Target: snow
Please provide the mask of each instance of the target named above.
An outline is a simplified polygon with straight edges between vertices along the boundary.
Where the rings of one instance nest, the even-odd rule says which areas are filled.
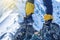
[[[16,7],[18,7],[16,8],[14,7],[14,9],[10,9],[10,10],[7,9],[2,7],[2,8],[0,8],[1,9],[0,12],[3,15],[0,17],[0,40],[12,40],[12,38],[20,27],[20,26],[18,22],[22,22],[23,21],[23,17],[25,16],[25,11],[24,11],[24,8],[25,6],[24,6],[25,4],[24,3],[25,3],[24,1],[26,1],[26,0],[23,0],[24,3],[23,4],[21,0],[18,0],[16,4]],[[0,7],[2,6],[0,5]],[[2,9],[3,9],[3,10]],[[1,11],[2,10],[2,11]]]
[[[55,0],[58,2],[60,2],[60,0]]]
[[[0,36],[1,36],[5,33],[12,33],[14,36],[16,32],[19,27],[19,26],[18,22],[16,18],[19,18],[17,16],[19,15],[16,13],[12,13],[5,19],[4,20],[1,24],[0,22]],[[9,12],[8,11],[8,13],[9,13]],[[16,20],[15,21],[15,19],[16,19]]]
[[[45,13],[46,8],[44,7],[43,2],[42,0],[35,0],[35,10],[33,15],[34,23],[33,27],[38,31],[43,27],[44,20],[43,17]],[[53,4],[52,2],[53,8],[53,22],[58,24],[59,26],[60,24],[60,3],[54,0],[52,0]]]
[[[8,17],[12,11],[13,10],[6,12],[5,12],[0,19],[0,23],[5,19],[7,18],[5,17]]]
[[[1,10],[0,10],[0,13],[3,13],[3,15],[0,17],[0,40],[12,40],[12,38],[15,34],[17,30],[20,26],[19,24],[20,22],[23,22],[25,16],[25,4],[26,4],[26,0],[22,0],[22,1],[21,0],[18,0],[18,3],[16,4],[16,7],[17,7],[17,12],[15,12],[16,10],[1,11],[2,9],[1,5],[0,6],[1,8],[0,8]],[[35,3],[34,4],[35,4],[35,10],[34,10],[34,14],[32,16],[34,21],[33,26],[35,30],[39,31],[40,29],[42,29],[44,21],[43,17],[45,13],[46,8],[44,7],[43,2],[42,0],[35,0]],[[60,25],[60,6],[59,5],[60,5],[60,3],[59,4],[60,0],[56,0],[54,1],[54,0],[52,0],[53,1],[53,18],[55,18],[53,19],[54,22]],[[1,37],[4,33],[5,35],[3,36],[3,38],[1,39]],[[5,34],[6,33],[6,34]]]

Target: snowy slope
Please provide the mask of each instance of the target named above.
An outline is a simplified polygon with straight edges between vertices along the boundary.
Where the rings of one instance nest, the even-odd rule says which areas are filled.
[[[25,15],[24,12],[25,14],[24,9],[24,7],[25,3],[24,5],[25,1],[24,3],[25,0],[24,1],[18,0],[16,4],[16,7],[12,8],[14,9],[4,8],[2,5],[2,8],[0,8],[0,14],[2,14],[2,16],[0,16],[0,40],[12,40],[12,38],[15,34],[17,30],[17,29],[21,26],[17,23],[23,21],[23,16]],[[2,4],[0,4],[0,7],[1,7]],[[0,2],[1,2],[1,1],[0,0]],[[23,2],[23,3],[22,4],[22,2]],[[8,11],[8,9],[9,9],[9,10]],[[2,11],[1,12],[1,10],[2,10]],[[19,19],[18,20],[18,18],[19,18]]]

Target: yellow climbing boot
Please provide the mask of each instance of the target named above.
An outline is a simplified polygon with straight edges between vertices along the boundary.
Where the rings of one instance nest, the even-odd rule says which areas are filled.
[[[49,14],[45,14],[44,16],[44,20],[47,21],[53,19],[52,15]]]
[[[34,13],[34,4],[30,2],[27,2],[26,5],[26,15],[28,16]]]

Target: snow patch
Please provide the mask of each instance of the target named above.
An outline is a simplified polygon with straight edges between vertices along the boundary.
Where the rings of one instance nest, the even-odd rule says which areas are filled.
[[[60,0],[55,0],[58,2],[60,2]]]

